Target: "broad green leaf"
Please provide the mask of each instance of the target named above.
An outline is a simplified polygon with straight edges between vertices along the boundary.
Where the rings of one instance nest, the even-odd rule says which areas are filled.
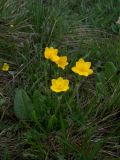
[[[103,96],[107,94],[107,92],[105,84],[101,82],[97,82],[99,83],[96,83],[97,94],[99,95],[103,95]]]
[[[105,81],[105,76],[103,72],[99,72],[101,73],[97,73],[96,76],[96,81],[99,82],[104,83]]]
[[[33,105],[31,100],[27,94],[25,90],[21,89],[18,89],[16,92],[15,98],[14,101],[14,109],[16,117],[22,120],[31,120],[32,118],[33,109]]]

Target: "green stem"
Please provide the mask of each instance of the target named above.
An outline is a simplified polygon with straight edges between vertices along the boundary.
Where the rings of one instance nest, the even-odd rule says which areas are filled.
[[[62,95],[61,95],[57,97],[58,101],[57,108],[56,106],[55,113],[56,116],[59,111],[61,103]]]
[[[78,82],[76,82],[75,88],[72,95],[69,100],[68,103],[69,108],[72,113],[72,111],[70,107],[71,104],[75,97],[76,95],[77,99],[77,104],[79,104],[79,90],[82,84],[83,84],[84,78],[85,77],[80,77]]]

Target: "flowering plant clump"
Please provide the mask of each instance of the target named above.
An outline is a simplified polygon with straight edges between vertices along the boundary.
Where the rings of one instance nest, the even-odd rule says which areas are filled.
[[[56,64],[57,64],[58,67],[63,69],[63,71],[68,64],[69,64],[67,60],[67,56],[58,56],[58,49],[54,49],[53,47],[48,48],[47,46],[45,49],[44,55],[46,59],[49,59]],[[92,74],[93,74],[93,70],[91,68],[91,62],[85,62],[83,58],[81,58],[75,63],[77,64],[70,69],[75,73],[76,73],[80,76],[84,76],[87,77]],[[62,92],[66,92],[69,88],[69,80],[65,79],[62,78],[62,77],[58,77],[60,78],[54,79],[51,80],[52,84],[50,88],[53,91],[57,93]]]
[[[45,49],[44,55],[46,59],[50,59],[52,62],[56,63],[58,67],[62,68],[64,71],[65,68],[68,64],[67,60],[67,56],[58,56],[58,49],[54,49],[53,47],[48,48],[47,46]]]
[[[9,64],[5,63],[4,63],[1,69],[3,71],[8,71],[9,69]]]
[[[79,59],[76,63],[76,66],[72,67],[72,71],[80,75],[81,76],[86,76],[86,77],[92,74],[93,74],[93,70],[91,68],[90,70],[91,64],[91,62],[85,62],[83,58]]]
[[[65,79],[62,78],[62,77],[58,77],[60,78],[54,79],[51,80],[52,84],[50,88],[51,88],[52,91],[57,92],[64,92],[68,90],[69,88],[69,80]]]

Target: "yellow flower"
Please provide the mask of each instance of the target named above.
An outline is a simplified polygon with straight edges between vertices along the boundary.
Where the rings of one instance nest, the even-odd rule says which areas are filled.
[[[9,64],[5,63],[4,63],[1,70],[4,71],[8,71],[9,69]]]
[[[67,56],[62,56],[60,57],[59,58],[57,62],[56,60],[56,64],[59,65],[57,66],[63,69],[65,69],[65,68],[68,64],[67,60]]]
[[[76,62],[76,66],[72,67],[72,71],[80,75],[81,76],[86,76],[86,77],[92,74],[94,72],[92,71],[94,70],[90,69],[91,65],[91,62],[85,62],[84,59],[81,58],[81,60],[80,58],[78,62]]]
[[[58,77],[60,78],[54,79],[51,80],[52,84],[50,88],[51,88],[51,90],[58,93],[59,92],[64,92],[68,90],[69,88],[69,80],[65,79],[62,78],[62,77]]]
[[[59,59],[59,56],[55,55],[51,58],[51,61],[56,63]]]
[[[47,59],[51,59],[52,60],[55,55],[56,57],[58,53],[58,49],[54,49],[53,47],[47,48],[49,47],[46,47],[44,53],[45,58]]]

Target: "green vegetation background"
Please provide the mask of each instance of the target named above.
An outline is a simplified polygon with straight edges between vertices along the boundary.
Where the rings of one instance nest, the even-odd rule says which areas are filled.
[[[116,23],[120,14],[120,0],[48,0],[21,0],[17,1],[9,0],[0,0],[0,67],[6,61],[10,66],[10,70],[8,73],[0,71],[0,160],[28,160],[96,160],[119,160],[120,154],[120,76],[120,25]],[[44,60],[43,54],[45,46],[52,46],[58,48],[61,55],[68,55],[70,64],[66,71],[62,71],[50,63]],[[75,87],[76,81],[70,69],[80,57],[92,62],[92,66],[94,70],[94,75],[78,83],[78,88]],[[71,88],[69,92],[65,93],[61,96],[51,92],[49,88],[51,79],[60,75],[66,77],[70,80]]]

